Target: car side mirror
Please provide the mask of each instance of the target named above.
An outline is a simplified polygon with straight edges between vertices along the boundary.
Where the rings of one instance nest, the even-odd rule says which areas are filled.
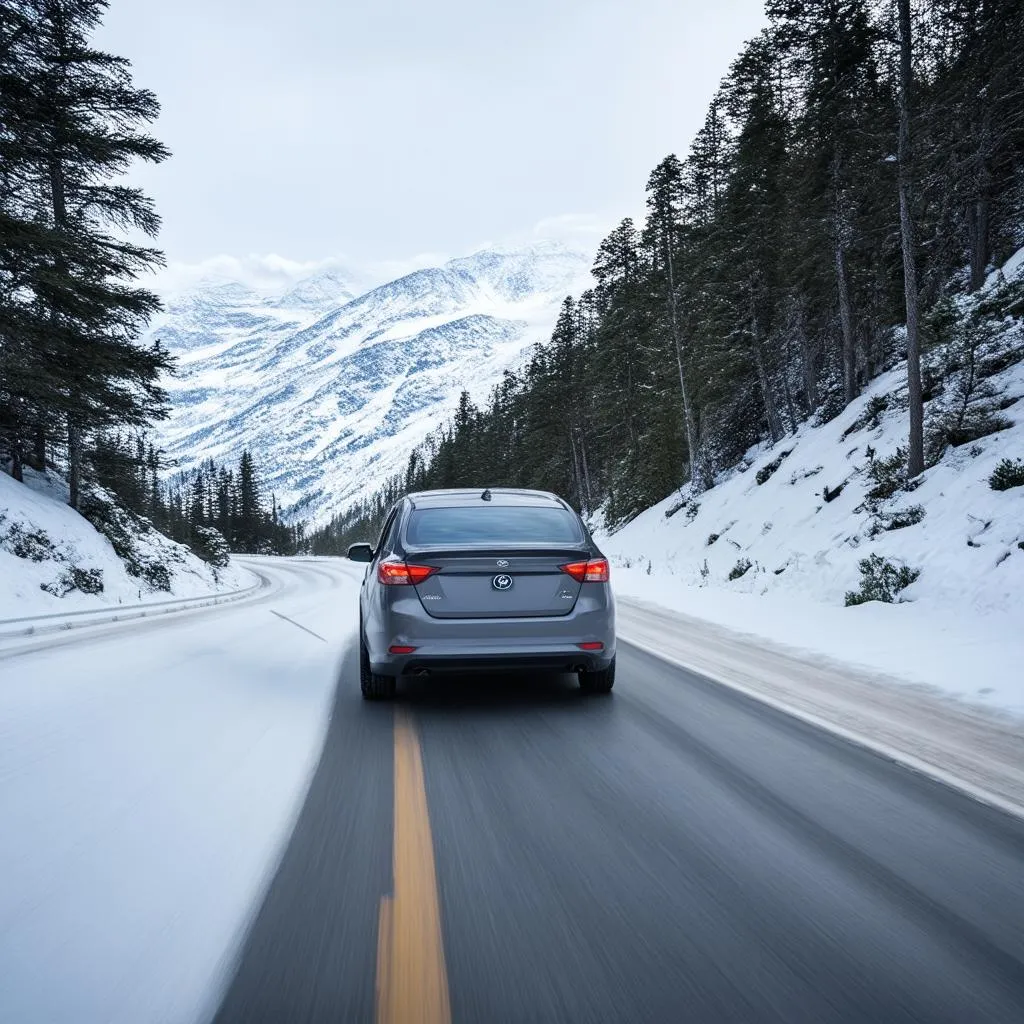
[[[367,563],[371,562],[374,556],[374,551],[370,544],[364,543],[357,543],[349,546],[347,556],[351,560],[356,562]]]

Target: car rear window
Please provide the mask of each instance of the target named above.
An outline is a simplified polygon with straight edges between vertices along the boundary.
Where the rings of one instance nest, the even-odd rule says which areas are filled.
[[[573,514],[562,508],[481,505],[469,507],[443,507],[420,509],[413,511],[407,531],[407,541],[410,546],[466,545],[479,546],[537,544],[541,545],[580,544],[584,538],[579,522]]]

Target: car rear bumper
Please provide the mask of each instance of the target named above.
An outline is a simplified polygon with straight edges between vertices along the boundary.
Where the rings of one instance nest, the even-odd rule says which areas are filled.
[[[388,654],[381,660],[374,658],[371,663],[374,672],[393,676],[440,672],[550,671],[557,672],[595,671],[608,667],[615,654],[614,644],[599,651],[585,651],[573,646],[558,645],[514,648],[478,645],[446,648],[429,643],[408,654]]]

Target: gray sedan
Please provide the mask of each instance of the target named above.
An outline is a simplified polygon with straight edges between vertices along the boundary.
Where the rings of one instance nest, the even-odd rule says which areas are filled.
[[[348,558],[368,563],[360,594],[360,666],[362,695],[370,700],[393,697],[399,676],[456,670],[533,669],[576,673],[585,692],[609,693],[615,674],[615,608],[609,582],[609,565],[578,515],[558,496],[537,490],[497,489],[427,491],[404,496],[389,513],[376,548],[366,543],[351,545]]]

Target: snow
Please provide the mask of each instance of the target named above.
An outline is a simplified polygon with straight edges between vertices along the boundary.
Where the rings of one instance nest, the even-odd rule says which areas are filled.
[[[67,486],[57,476],[25,469],[25,484],[0,471],[0,622],[31,616],[109,607],[119,607],[162,600],[229,593],[253,585],[253,574],[234,564],[215,572],[186,548],[153,531],[137,540],[145,557],[159,560],[169,568],[171,591],[156,590],[137,577],[131,576],[109,541],[85,519],[67,505]],[[102,570],[103,592],[91,596],[75,589],[61,598],[42,589],[42,585],[53,585],[71,567]],[[16,536],[41,531],[52,546],[39,549],[40,561],[13,553]]]
[[[249,604],[128,626],[63,647],[0,660],[0,965],[0,1020],[64,1024],[192,1024],[212,1015],[247,925],[289,836],[318,757],[350,619],[337,614],[338,602],[356,600],[351,574],[318,562],[315,570],[267,559],[254,563],[274,584]],[[270,613],[271,607],[325,637],[325,644]]]
[[[1024,487],[993,491],[987,480],[1000,460],[1024,455],[1024,402],[1005,411],[1013,426],[947,453],[912,493],[899,493],[887,504],[890,511],[920,504],[926,512],[920,523],[870,536],[872,516],[862,503],[871,484],[866,475],[868,445],[883,459],[906,442],[906,411],[892,401],[876,427],[866,426],[842,437],[858,419],[873,396],[896,395],[906,386],[905,365],[883,376],[837,418],[821,427],[808,423],[774,446],[762,445],[749,452],[744,464],[697,498],[698,511],[685,508],[666,516],[681,500],[673,494],[612,535],[599,531],[597,539],[615,566],[613,577],[618,594],[647,601],[750,634],[938,690],[978,705],[1024,716]],[[901,603],[844,607],[844,595],[860,588],[859,561],[874,553],[921,570],[920,578],[900,595]],[[1008,398],[1024,396],[1024,364],[1020,363],[993,379]],[[765,483],[756,483],[756,473],[788,450],[789,454]],[[727,577],[741,558],[753,565],[736,581]],[[836,499],[825,502],[822,489],[846,483]]]

